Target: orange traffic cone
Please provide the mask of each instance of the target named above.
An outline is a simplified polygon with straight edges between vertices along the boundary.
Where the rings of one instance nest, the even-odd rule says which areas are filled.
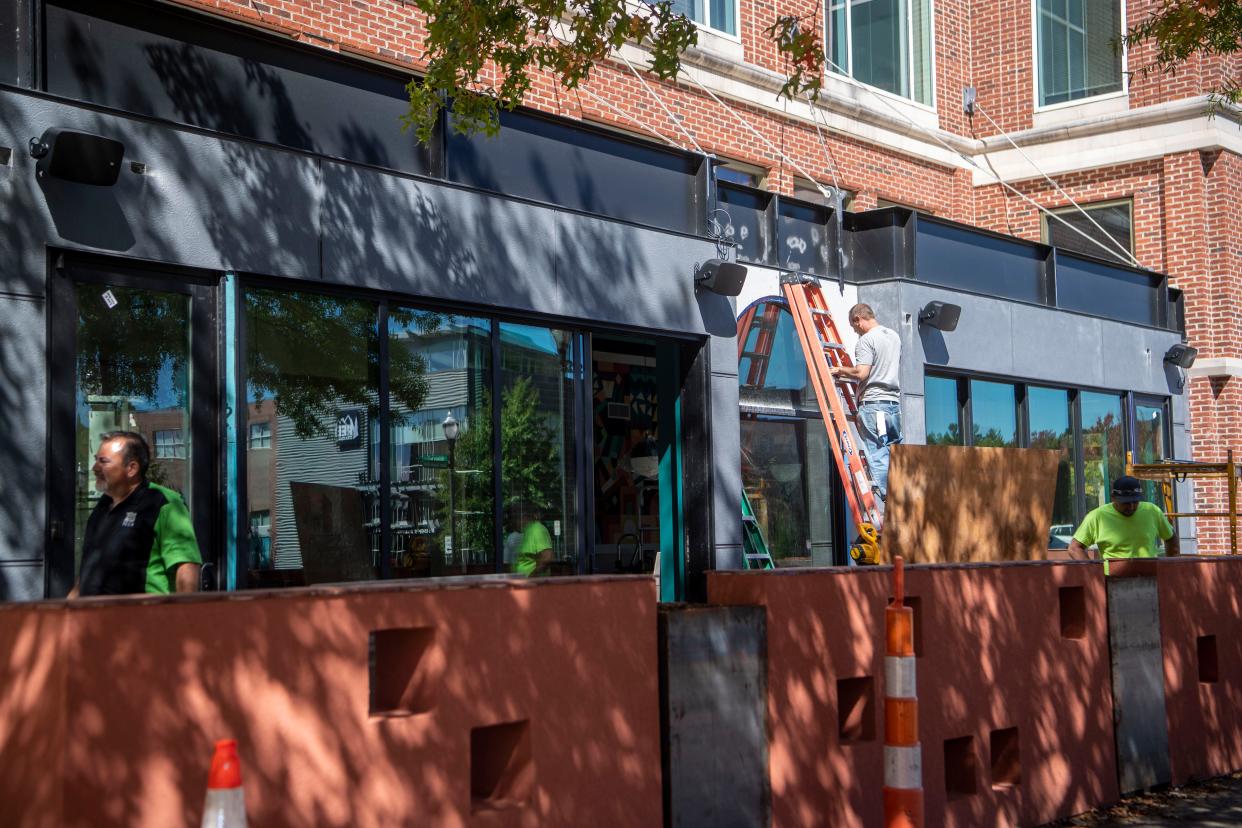
[[[217,740],[211,764],[201,828],[246,828],[246,820],[240,763],[237,751],[237,742],[233,739]]]

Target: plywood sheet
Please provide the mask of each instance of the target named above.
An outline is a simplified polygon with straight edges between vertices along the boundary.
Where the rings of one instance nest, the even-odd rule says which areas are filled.
[[[895,445],[891,453],[888,499],[881,544],[882,560],[888,563],[895,554],[912,563],[1029,560],[1044,559],[1047,554],[1050,520],[1059,454],[1056,450],[944,446]]]

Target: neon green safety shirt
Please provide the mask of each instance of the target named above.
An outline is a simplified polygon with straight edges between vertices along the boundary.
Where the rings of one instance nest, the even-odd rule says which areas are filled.
[[[1167,540],[1174,535],[1173,527],[1160,508],[1149,502],[1140,502],[1134,515],[1127,517],[1118,512],[1112,503],[1108,503],[1091,511],[1074,534],[1074,539],[1086,546],[1096,545],[1104,559],[1153,558],[1161,554],[1156,539]]]

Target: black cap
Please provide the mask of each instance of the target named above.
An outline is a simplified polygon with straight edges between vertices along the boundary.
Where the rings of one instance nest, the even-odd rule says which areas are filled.
[[[1143,500],[1143,491],[1142,482],[1133,476],[1121,476],[1113,481],[1111,491],[1112,501],[1119,503],[1134,503]]]

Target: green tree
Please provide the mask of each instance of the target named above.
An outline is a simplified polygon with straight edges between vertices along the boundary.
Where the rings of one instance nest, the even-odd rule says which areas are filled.
[[[696,25],[674,10],[672,1],[640,2],[616,0],[412,0],[428,19],[424,48],[427,64],[424,76],[409,83],[410,109],[403,119],[403,128],[413,128],[420,142],[428,142],[446,102],[452,100],[453,128],[465,134],[482,130],[490,135],[497,133],[499,109],[511,110],[520,105],[538,72],[548,72],[561,87],[573,90],[589,79],[593,67],[628,42],[644,44],[652,55],[648,70],[665,81],[678,76],[683,51],[697,43]],[[788,79],[781,94],[791,98],[806,94],[818,97],[824,65],[817,11],[806,17],[782,16],[765,31],[785,57]]]
[[[1207,58],[1230,56],[1242,49],[1242,3],[1237,0],[1162,0],[1156,9],[1148,16],[1128,29],[1123,40],[1132,51],[1138,45],[1150,42],[1155,48],[1153,61],[1137,70],[1142,76],[1153,72],[1174,73],[1195,55]],[[1226,73],[1219,85],[1212,89],[1214,109],[1225,101],[1236,105],[1242,97],[1242,78]]]
[[[367,408],[370,420],[378,417],[379,338],[377,308],[373,303],[318,293],[256,290],[246,292],[247,371],[248,391],[251,404],[256,405],[269,396],[275,399],[279,413],[291,419],[299,439],[331,436],[339,407],[352,404]],[[412,412],[420,409],[428,391],[426,357],[410,348],[391,348],[389,355],[389,390],[396,407]],[[441,315],[393,308],[390,312],[390,327],[412,324],[424,333],[434,332],[442,322]]]
[[[520,377],[503,392],[501,418],[502,515],[511,508],[527,505],[544,514],[560,509],[561,483],[556,435],[540,405],[538,391],[530,377]],[[457,514],[457,544],[476,550],[492,548],[493,506],[491,400],[485,391],[481,405],[456,443],[454,469],[457,487],[453,499]],[[440,517],[446,533],[449,524],[448,505],[449,469],[440,473],[441,508]]]

